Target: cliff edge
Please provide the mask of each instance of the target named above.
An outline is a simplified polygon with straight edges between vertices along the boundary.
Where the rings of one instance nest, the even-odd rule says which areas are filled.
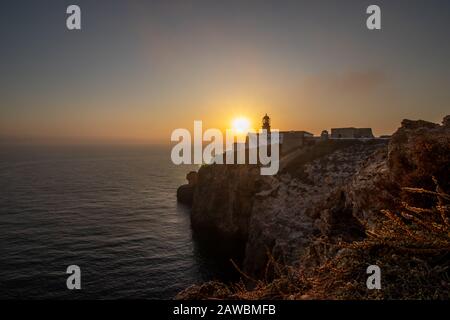
[[[245,253],[240,265],[244,274],[257,279],[276,279],[274,264],[268,269],[269,264],[274,261],[308,274],[324,266],[331,259],[345,255],[344,245],[367,241],[367,234],[377,233],[387,221],[381,210],[397,210],[407,201],[413,201],[413,205],[429,207],[433,205],[434,199],[418,199],[403,191],[402,187],[413,187],[434,190],[437,184],[441,190],[449,190],[450,164],[450,117],[446,116],[442,125],[421,121],[404,120],[389,142],[380,140],[344,142],[331,140],[320,142],[283,166],[283,170],[276,176],[261,176],[256,166],[235,165],[231,166],[219,165],[204,166],[199,171],[192,206],[192,227],[200,232],[207,230],[231,239],[238,240],[244,248]],[[177,297],[192,298],[199,286],[194,286]]]

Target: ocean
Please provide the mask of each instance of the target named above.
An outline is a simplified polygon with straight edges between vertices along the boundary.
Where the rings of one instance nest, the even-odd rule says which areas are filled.
[[[230,275],[231,264],[206,243],[195,241],[190,226],[189,209],[176,202],[176,188],[185,182],[186,173],[199,167],[186,165],[174,166],[170,159],[170,147],[158,146],[1,146],[0,154],[0,298],[47,299],[171,299],[181,290],[193,284],[215,279],[227,279]],[[78,265],[81,270],[81,290],[68,290],[66,286],[67,277],[66,270],[69,265]]]

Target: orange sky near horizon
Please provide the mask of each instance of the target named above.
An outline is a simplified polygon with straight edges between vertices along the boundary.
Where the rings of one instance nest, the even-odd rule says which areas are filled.
[[[194,120],[202,120],[204,129],[215,128],[225,131],[236,117],[248,117],[254,129],[259,129],[265,112],[271,117],[273,128],[283,131],[304,130],[319,135],[322,130],[337,127],[371,127],[375,135],[393,134],[403,119],[421,119],[439,123],[450,110],[450,74],[448,30],[450,26],[450,2],[436,1],[432,6],[419,1],[409,1],[407,12],[401,3],[383,2],[383,30],[370,32],[365,26],[365,2],[348,0],[344,3],[329,1],[238,1],[206,2],[166,1],[132,2],[111,0],[108,11],[99,2],[81,1],[86,27],[79,32],[68,32],[61,18],[66,9],[63,2],[47,6],[32,2],[24,8],[15,2],[9,2],[0,15],[0,36],[9,42],[2,50],[0,62],[0,142],[27,141],[148,143],[169,144],[172,130],[186,128],[192,132]],[[425,12],[423,19],[414,18]]]
[[[398,108],[402,101],[398,96],[392,95],[392,104],[387,100],[384,106],[378,106],[378,98],[366,99],[369,94],[347,96],[340,91],[333,95],[321,96],[321,89],[316,93],[303,94],[302,98],[296,100],[304,100],[296,107],[283,100],[289,99],[289,94],[278,102],[273,99],[268,99],[266,104],[262,99],[241,98],[231,99],[222,98],[201,104],[194,108],[175,106],[162,108],[163,112],[151,107],[138,107],[130,108],[133,112],[123,112],[120,107],[114,108],[110,105],[102,111],[67,107],[61,110],[64,115],[54,112],[52,116],[39,119],[39,115],[30,113],[27,118],[1,124],[1,133],[7,132],[7,136],[29,138],[33,141],[40,142],[55,140],[62,142],[69,141],[87,142],[152,143],[162,144],[169,143],[172,131],[178,128],[185,128],[193,132],[194,120],[203,120],[203,130],[217,128],[224,132],[232,126],[233,118],[242,117],[249,119],[252,129],[259,129],[265,112],[271,117],[272,128],[283,131],[294,130],[304,130],[319,135],[322,130],[329,130],[334,127],[371,127],[375,135],[392,134],[400,125],[401,120],[405,118],[426,120],[439,123],[446,114],[439,110],[433,113],[426,109],[421,108],[420,100],[412,103],[403,101],[411,108]],[[360,103],[366,106],[359,111],[356,106]],[[67,110],[80,110],[68,116]],[[348,100],[352,100],[352,105],[347,105]],[[400,111],[395,111],[396,106]]]

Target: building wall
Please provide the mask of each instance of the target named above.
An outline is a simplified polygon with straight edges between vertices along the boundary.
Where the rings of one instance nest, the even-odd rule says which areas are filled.
[[[371,128],[358,128],[356,133],[358,138],[374,138]]]
[[[279,135],[280,153],[284,154],[288,153],[294,150],[315,142],[314,136],[310,133],[305,131],[279,131]],[[248,149],[249,140],[247,136],[245,144]],[[271,139],[269,134],[268,141],[268,145]]]
[[[340,138],[349,138],[353,139],[358,138],[374,138],[371,128],[332,128],[331,131],[331,138],[337,139]]]
[[[307,139],[313,138],[313,135],[307,132],[303,131],[287,131],[285,132],[280,132],[281,153],[285,154],[298,148],[300,148],[304,146]]]

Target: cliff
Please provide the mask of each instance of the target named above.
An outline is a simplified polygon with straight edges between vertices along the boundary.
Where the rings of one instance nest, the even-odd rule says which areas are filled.
[[[332,212],[327,209],[331,200],[339,197],[345,185],[351,181],[351,177],[361,168],[367,158],[375,152],[386,147],[385,142],[351,142],[327,141],[307,149],[295,159],[292,160],[278,176],[261,176],[258,166],[244,165],[210,165],[201,167],[198,173],[198,181],[194,194],[191,217],[193,229],[197,232],[219,235],[228,241],[239,241],[246,251],[242,263],[244,271],[254,275],[260,275],[264,270],[268,257],[268,252],[277,257],[283,257],[288,263],[295,264],[299,262],[299,258],[311,243],[311,239],[323,233],[333,232],[329,230]],[[349,214],[342,223],[353,225],[351,236],[357,237],[361,232],[360,223]]]
[[[246,242],[248,232],[249,220],[251,216],[254,200],[254,196],[262,186],[263,180],[260,175],[259,167],[250,165],[214,165],[201,166],[198,172],[198,184],[194,194],[191,216],[192,227],[198,232],[206,232],[216,234],[228,239],[238,239]]]
[[[197,182],[198,176],[197,172],[193,171],[190,171],[186,176],[186,178],[188,182],[188,184],[182,185],[177,189],[177,201],[186,205],[192,205],[195,190],[197,186]]]
[[[380,211],[399,208],[404,201],[412,198],[400,188],[406,186],[433,189],[438,182],[441,189],[449,190],[450,162],[450,123],[448,115],[442,125],[421,121],[403,120],[402,125],[392,137],[388,145],[382,141],[353,142],[325,141],[309,148],[288,163],[282,163],[283,170],[276,176],[260,176],[256,166],[225,166],[215,165],[202,167],[198,173],[198,183],[194,193],[192,212],[192,225],[195,230],[210,230],[229,239],[238,239],[244,248],[242,269],[245,274],[257,278],[271,277],[276,275],[267,268],[269,261],[282,261],[283,265],[309,272],[324,265],[326,261],[343,254],[342,243],[355,243],[365,240],[368,233],[376,233],[386,221]],[[195,296],[195,286],[180,296],[186,298]],[[430,200],[422,200],[413,204],[430,206]]]

